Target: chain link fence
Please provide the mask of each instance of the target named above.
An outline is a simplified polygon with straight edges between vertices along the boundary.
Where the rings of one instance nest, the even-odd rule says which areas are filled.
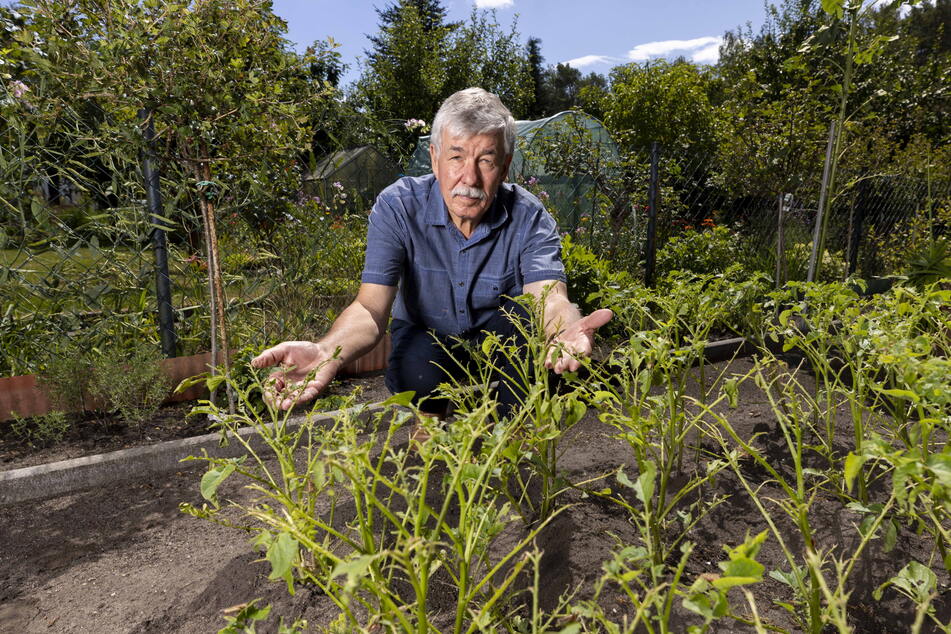
[[[207,253],[194,176],[163,173],[164,211],[158,219],[149,214],[138,158],[90,163],[79,140],[50,148],[48,140],[23,138],[21,145],[1,144],[0,167],[6,171],[0,208],[0,376],[33,373],[65,356],[144,344],[159,348],[153,232],[159,228],[168,234],[168,267],[178,356],[207,351],[211,342]],[[718,273],[731,263],[768,274],[780,281],[806,279],[821,186],[821,158],[814,173],[795,179],[778,176],[768,183],[726,178],[717,157],[659,150],[653,182],[650,150],[629,152],[616,159],[608,172],[587,173],[584,166],[604,165],[603,157],[573,166],[562,160],[557,169],[587,184],[590,198],[572,202],[572,208],[553,208],[563,232],[618,267],[643,276],[652,191],[655,196],[657,275],[679,267]],[[252,205],[221,186],[213,194],[230,348],[239,350],[289,339],[317,337],[355,296],[362,268],[367,215],[381,184],[368,191],[335,180],[318,195],[303,189],[294,199],[274,198],[262,222],[259,202]],[[842,279],[851,271],[863,277],[902,273],[912,253],[938,235],[948,235],[951,183],[948,174],[880,173],[846,173],[832,198],[827,248],[819,279]],[[520,182],[546,200],[545,179],[525,174]]]
[[[651,183],[651,152],[646,148],[626,153],[619,163],[615,182],[598,189],[594,214],[558,212],[562,231],[621,268],[643,277],[649,243],[650,200],[652,187],[656,197],[656,228],[653,236],[659,276],[675,269],[687,269],[700,273],[721,272],[731,264],[741,265],[747,272],[760,271],[773,277],[778,283],[807,279],[822,186],[822,156],[815,156],[814,170],[804,175],[777,174],[756,181],[727,177],[717,156],[658,149],[656,182]],[[951,178],[945,166],[943,173],[916,173],[911,170],[867,173],[844,170],[831,197],[824,256],[819,268],[818,280],[840,280],[851,274],[866,278],[903,274],[915,254],[927,248],[934,238],[948,235],[951,224]]]

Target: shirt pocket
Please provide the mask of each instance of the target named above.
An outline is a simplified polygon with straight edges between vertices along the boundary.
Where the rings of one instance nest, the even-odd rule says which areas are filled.
[[[410,311],[421,316],[429,327],[445,327],[445,322],[452,314],[452,289],[449,274],[443,269],[431,269],[416,265],[414,269],[414,278],[408,293],[409,297],[407,303]]]
[[[472,289],[472,305],[474,310],[485,310],[498,308],[505,297],[512,295],[515,289],[515,273],[510,273],[501,277],[485,275],[479,275],[474,281]]]

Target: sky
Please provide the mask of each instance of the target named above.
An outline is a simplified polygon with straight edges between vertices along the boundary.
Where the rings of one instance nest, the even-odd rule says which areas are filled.
[[[567,63],[583,72],[605,73],[617,64],[663,57],[675,58],[682,55],[699,63],[716,63],[718,55],[718,45],[724,32],[750,23],[757,32],[766,18],[765,0],[442,0],[451,21],[466,20],[473,8],[496,9],[499,25],[507,31],[516,15],[523,45],[529,37],[539,37],[545,64]],[[273,0],[274,11],[288,23],[288,38],[301,51],[315,40],[331,37],[338,43],[343,62],[349,66],[341,84],[348,84],[359,75],[361,62],[369,45],[367,36],[377,33],[379,20],[374,8],[389,5],[393,0]]]

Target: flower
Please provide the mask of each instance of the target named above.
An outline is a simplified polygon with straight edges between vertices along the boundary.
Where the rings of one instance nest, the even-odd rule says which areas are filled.
[[[29,87],[26,84],[19,80],[15,80],[10,84],[12,93],[15,98],[22,98],[26,93],[30,91]]]
[[[538,183],[538,179],[536,177],[532,176],[527,180],[526,184],[530,187],[535,185]]]
[[[549,195],[546,191],[542,191],[538,193],[538,198],[543,201],[544,201],[548,200],[549,196]]]
[[[427,128],[427,124],[424,120],[413,118],[404,121],[404,127],[409,131],[414,131],[416,130],[423,131]]]
[[[337,181],[336,181],[331,185],[335,188],[339,190],[343,190],[343,186],[341,182]]]

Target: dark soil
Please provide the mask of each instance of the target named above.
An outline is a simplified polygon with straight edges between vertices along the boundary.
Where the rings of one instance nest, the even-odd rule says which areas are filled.
[[[159,477],[149,477],[52,499],[0,507],[0,632],[213,632],[224,625],[223,610],[259,597],[274,606],[271,615],[307,619],[313,627],[329,623],[336,614],[329,600],[304,587],[290,597],[283,582],[268,581],[269,566],[252,550],[248,534],[180,514],[180,502],[202,503],[198,490],[202,469],[193,468]],[[554,606],[562,594],[578,588],[576,598],[589,598],[605,562],[620,544],[637,544],[640,538],[624,510],[595,497],[570,492],[563,500],[574,504],[549,525],[537,542],[544,551],[541,576],[543,606]],[[896,550],[884,554],[880,541],[874,542],[854,573],[850,613],[855,632],[908,632],[914,615],[911,604],[889,589],[879,603],[871,599],[871,591],[913,559],[926,562],[932,545],[909,526],[901,529]],[[722,473],[714,492],[730,497],[693,528],[689,538],[697,545],[684,573],[688,584],[700,574],[719,572],[717,563],[724,559],[723,545],[736,546],[748,534],[765,530],[766,523],[732,476]],[[630,448],[591,412],[565,438],[560,466],[571,481],[587,480],[627,464],[627,473],[634,477]],[[811,516],[821,547],[847,553],[855,544],[857,515],[845,508],[839,498],[817,499]],[[774,430],[775,420],[766,400],[750,383],[741,386],[740,405],[729,417],[742,434]],[[793,600],[789,588],[770,578],[751,587],[760,617],[775,627],[799,632],[792,616],[773,602]],[[775,538],[769,536],[758,558],[768,571],[788,569]],[[610,587],[600,601],[609,614],[618,618],[630,613],[630,601]],[[951,595],[944,572],[938,575],[943,594],[936,599],[939,612],[946,621],[951,617]],[[250,494],[229,480],[222,497],[250,500]],[[743,595],[735,589],[729,596],[738,614],[751,614]],[[725,623],[715,632],[754,631],[737,623]],[[675,631],[685,631],[687,623],[677,600]],[[750,360],[735,361],[730,372],[747,372]],[[843,443],[852,432],[842,419],[840,427]],[[274,619],[258,631],[276,630]]]

